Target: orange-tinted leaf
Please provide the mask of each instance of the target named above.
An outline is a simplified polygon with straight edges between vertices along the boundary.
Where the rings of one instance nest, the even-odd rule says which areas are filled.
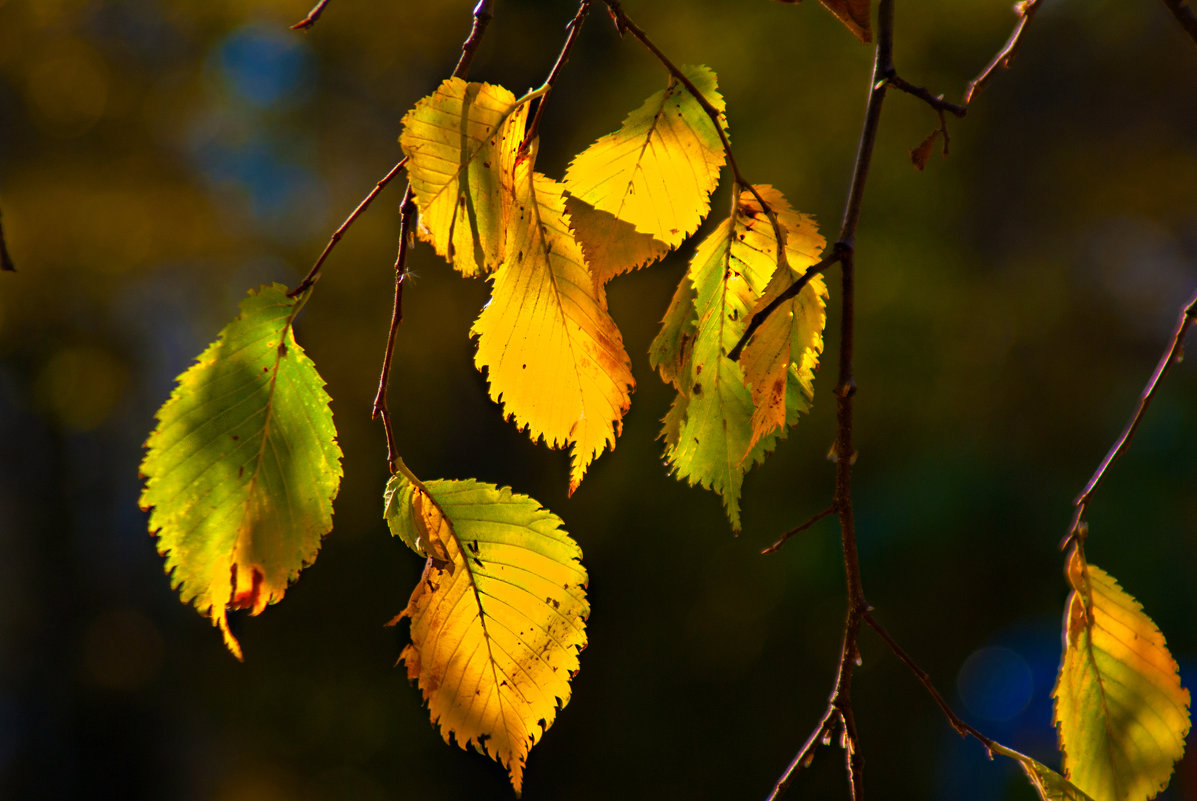
[[[871,39],[871,0],[820,0],[823,6],[828,10],[863,43],[869,43]]]
[[[1189,693],[1181,686],[1177,664],[1168,650],[1162,634],[1134,599],[1106,572],[1086,561],[1078,548],[1069,558],[1068,579],[1072,587],[1066,619],[1065,650],[1055,691],[1055,715],[1067,778],[1096,801],[1146,801],[1167,786],[1175,762],[1182,756],[1189,727]]]
[[[473,481],[431,481],[421,485],[400,473],[387,486],[386,516],[391,530],[409,544],[428,535],[444,549],[444,560],[431,555],[405,610],[393,622],[409,617],[411,642],[400,655],[412,680],[417,682],[443,738],[485,752],[508,769],[516,794],[520,793],[527,755],[571,697],[570,680],[579,667],[578,653],[586,646],[586,574],[578,545],[561,529],[561,521],[530,498],[496,486]]]
[[[773,312],[757,330],[741,356],[740,363],[752,391],[754,410],[749,451],[761,440],[784,430],[795,422],[799,413],[806,411],[813,396],[813,375],[823,347],[822,333],[826,324],[825,301],[827,291],[823,277],[816,275],[798,295]],[[779,191],[769,186],[759,186],[758,192],[772,211],[784,234],[788,271],[777,269],[753,309],[753,315],[767,306],[818,260],[825,243],[812,218],[794,211]],[[756,198],[749,195],[744,200],[748,220],[745,232],[746,242],[764,253],[775,252],[777,247],[772,221],[762,211]]]

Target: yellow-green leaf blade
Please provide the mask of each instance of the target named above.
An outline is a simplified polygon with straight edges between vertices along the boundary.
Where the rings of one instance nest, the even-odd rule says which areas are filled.
[[[1189,730],[1189,692],[1180,685],[1178,669],[1159,630],[1134,599],[1101,569],[1086,562],[1078,549],[1073,551],[1067,571],[1073,590],[1068,603],[1064,655],[1055,691],[1055,717],[1068,779],[1098,801],[1146,801],[1167,786],[1175,762],[1183,755],[1185,737]]]
[[[665,420],[666,455],[675,471],[690,482],[715,490],[722,496],[734,530],[740,529],[739,498],[744,474],[776,443],[784,428],[754,437],[754,400],[740,364],[726,357],[746,329],[750,314],[778,268],[778,252],[771,222],[751,190],[740,193],[732,214],[696,248],[687,276],[693,287],[694,313],[697,317],[687,362],[680,371],[674,368],[678,346],[689,325],[681,309],[686,295],[679,290],[666,317],[666,323],[654,346],[661,345],[654,362],[687,383],[679,392],[684,410],[676,404]],[[798,235],[794,249],[804,265],[809,263],[809,245],[813,244],[805,221],[791,220]],[[801,383],[798,378],[787,388],[785,410],[793,406],[795,418],[802,398],[798,390]],[[766,186],[757,189],[765,197],[780,199],[780,194]]]
[[[561,520],[531,499],[497,486],[471,481],[430,481],[409,493],[423,505],[415,514],[403,514],[391,504],[386,512],[393,529],[414,526],[436,530],[449,558],[445,561],[430,559],[402,617],[411,619],[411,643],[401,654],[411,679],[417,682],[443,737],[487,753],[506,767],[519,794],[527,755],[571,697],[570,680],[579,667],[578,654],[586,645],[585,625],[589,612],[580,547],[561,529]],[[408,479],[398,474],[387,485],[392,497]],[[415,538],[418,532],[410,531],[400,536]]]
[[[1004,755],[1018,761],[1028,779],[1043,801],[1093,801],[1093,799],[1059,774],[1030,757],[996,743],[990,743],[989,747],[991,751]]]
[[[740,364],[751,387],[754,407],[750,448],[771,435],[782,433],[796,421],[798,413],[807,411],[813,396],[813,378],[823,346],[823,332],[826,323],[825,302],[827,291],[822,276],[814,276],[798,295],[774,311],[757,330],[741,356]],[[810,216],[795,212],[780,192],[770,186],[758,186],[758,191],[771,210],[784,236],[787,261],[791,270],[777,269],[750,314],[756,314],[783,292],[812,265],[817,263],[825,242]],[[772,223],[766,214],[757,214],[748,218],[744,241],[762,253],[776,252],[777,244]],[[754,197],[744,200],[748,207],[759,208],[759,204]]]
[[[467,277],[486,273],[494,269],[503,253],[510,203],[510,177],[524,130],[528,105],[501,86],[466,82],[459,78],[449,78],[432,95],[419,101],[404,117],[400,143],[408,159],[407,172],[420,212],[420,233],[437,251]]]
[[[226,607],[249,608],[255,615],[281,598],[301,569],[314,560],[324,534],[332,528],[332,504],[342,475],[341,456],[324,383],[291,333],[296,301],[286,296],[286,288],[278,284],[255,291],[241,304],[240,314],[180,377],[170,398],[158,413],[158,425],[148,439],[141,471],[146,481],[139,503],[152,511],[148,523],[183,601],[192,603],[222,631],[226,645],[240,659],[241,648],[227,627]]]
[[[603,137],[579,154],[567,168],[565,182],[568,193],[592,207],[628,224],[672,250],[694,232],[709,210],[709,195],[714,191],[725,156],[720,134],[704,109],[682,84],[671,77],[668,87],[650,97],[627,117],[618,131]],[[704,66],[683,68],[686,75],[722,116],[724,101],[719,93],[714,73]],[[627,261],[601,262],[602,270],[595,275],[601,284],[616,274],[641,266],[645,261],[638,258]],[[593,234],[584,221],[578,232],[584,244]],[[654,252],[646,245],[643,252]]]
[[[531,157],[517,164],[512,228],[503,264],[493,276],[492,298],[471,328],[477,338],[476,365],[488,371],[490,396],[503,405],[504,412],[534,439],[541,438],[552,448],[572,446],[570,492],[577,488],[589,464],[608,446],[614,446],[627,410],[634,381],[619,330],[601,302],[584,257],[566,222],[562,185],[532,170]]]
[[[599,210],[577,198],[567,195],[566,206],[572,230],[582,248],[597,285],[601,287],[617,275],[635,270],[657,261],[669,252],[669,246],[650,235],[639,232],[629,223],[607,212]]]

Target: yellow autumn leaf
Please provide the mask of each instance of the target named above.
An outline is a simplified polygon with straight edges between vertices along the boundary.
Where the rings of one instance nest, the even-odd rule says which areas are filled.
[[[400,653],[411,680],[416,681],[444,740],[485,752],[506,767],[517,795],[521,792],[527,755],[571,697],[570,680],[579,668],[578,654],[586,645],[585,625],[589,612],[580,547],[561,529],[561,521],[530,498],[496,486],[468,480],[418,482],[402,474],[392,477],[387,488],[386,518],[393,532],[409,543],[430,542],[445,558],[432,554],[405,610],[391,622],[409,618],[411,643]]]
[[[487,273],[495,268],[504,251],[512,195],[511,176],[518,147],[524,134],[528,97],[517,100],[504,86],[467,82],[457,77],[444,81],[434,94],[419,101],[404,117],[400,143],[408,159],[407,172],[420,213],[420,235],[467,277]]]
[[[505,415],[553,448],[572,446],[570,493],[578,487],[589,464],[619,436],[634,382],[620,332],[596,294],[596,286],[580,247],[568,229],[562,184],[533,171],[533,155],[517,160],[511,228],[502,264],[494,274],[491,298],[471,329],[477,339],[476,366],[488,371],[490,397],[502,404]]]
[[[815,275],[798,295],[773,312],[757,330],[741,356],[740,364],[751,387],[754,407],[750,451],[762,438],[783,431],[796,420],[796,415],[807,410],[813,395],[813,375],[822,351],[827,291],[822,276]],[[756,314],[781,294],[812,265],[817,263],[825,242],[811,217],[795,212],[780,192],[770,186],[759,186],[758,192],[769,207],[783,233],[789,271],[777,269],[751,312]],[[764,253],[776,252],[777,244],[773,225],[754,196],[744,199],[749,223],[745,227],[745,243]]]
[[[605,305],[605,294],[602,290],[603,285],[613,277],[642,267],[661,259],[671,248],[650,235],[641,233],[630,224],[608,213],[595,208],[577,198],[566,195],[566,209],[572,230],[582,249],[596,284],[596,294]]]
[[[623,233],[611,220],[596,214],[575,218],[575,229],[590,257],[600,253],[624,258],[591,258],[596,278],[600,284],[619,274],[642,266],[677,246],[695,231],[709,210],[709,197],[716,187],[725,156],[719,132],[699,101],[672,76],[667,88],[653,95],[627,116],[619,130],[601,138],[573,159],[566,172],[565,183],[569,195],[627,225],[644,236],[631,238],[637,247],[628,259],[624,253],[607,253],[603,245]],[[704,66],[683,67],[684,73],[722,118],[724,103],[713,72]]]
[[[1074,549],[1069,559],[1068,578],[1073,590],[1068,601],[1064,654],[1055,691],[1055,715],[1067,778],[1096,801],[1146,801],[1167,786],[1175,762],[1181,758],[1190,724],[1188,691],[1181,686],[1176,662],[1167,649],[1164,638],[1137,601],[1100,568],[1087,563],[1079,549]]]

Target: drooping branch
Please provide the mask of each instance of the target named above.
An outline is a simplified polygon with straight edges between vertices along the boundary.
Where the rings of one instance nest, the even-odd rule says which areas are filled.
[[[1101,484],[1111,464],[1127,450],[1147,410],[1154,399],[1160,384],[1174,363],[1179,362],[1183,354],[1183,344],[1186,334],[1197,318],[1197,291],[1195,291],[1181,311],[1171,339],[1148,382],[1141,393],[1134,412],[1119,436],[1074,502],[1075,512],[1066,537],[1061,544],[1062,551],[1084,537],[1086,509],[1093,495]]]
[[[324,249],[308,273],[297,287],[288,293],[288,297],[295,297],[309,289],[320,277],[321,268],[333,249],[349,228],[407,163],[406,156],[398,162],[386,175],[377,182],[375,186],[334,232]]]
[[[403,291],[408,273],[406,268],[408,248],[411,240],[411,228],[418,216],[413,191],[409,183],[400,207],[400,239],[396,261],[394,266],[395,274],[393,307],[378,388],[372,407],[371,419],[381,418],[387,442],[387,459],[391,472],[395,473],[398,457],[398,452],[387,401],[389,379],[397,330],[402,321]]]
[[[1022,0],[1014,5],[1014,10],[1019,19],[1006,43],[976,78],[968,84],[963,100],[965,105],[969,104],[973,98],[991,79],[998,69],[1007,69],[1016,54],[1027,26],[1042,3],[1042,0]]]
[[[575,16],[567,25],[568,34],[566,40],[550,73],[543,86],[545,91],[538,101],[536,110],[520,148],[521,152],[525,151],[537,134],[545,105],[554,86],[564,66],[567,61],[589,11],[592,0],[581,0],[578,10]]]
[[[479,0],[472,13],[473,21],[471,32],[463,43],[461,55],[452,75],[456,77],[464,78],[468,73],[474,56],[480,45],[485,31],[494,15],[493,8],[495,0]]]
[[[312,8],[306,17],[302,20],[289,27],[292,30],[308,30],[319,20],[330,0],[319,0],[316,6]]]
[[[1194,12],[1189,0],[1163,0],[1165,5],[1173,15],[1182,28],[1193,40],[1197,45],[1197,12]]]

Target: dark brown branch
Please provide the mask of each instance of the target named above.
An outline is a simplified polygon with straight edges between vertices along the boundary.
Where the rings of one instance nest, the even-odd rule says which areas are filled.
[[[333,249],[348,229],[406,164],[406,156],[398,162],[383,178],[379,180],[371,191],[358,205],[334,232],[329,241],[311,269],[298,286],[288,293],[288,297],[296,297],[310,288],[320,278],[320,271],[325,261]]]
[[[776,542],[762,550],[760,554],[764,555],[777,552],[785,542],[794,536],[809,529],[823,519],[839,511],[834,503],[817,513],[805,522],[781,535]]]
[[[858,801],[862,796],[861,758],[850,695],[852,675],[859,660],[857,640],[860,624],[869,610],[863,587],[856,536],[852,495],[852,470],[855,459],[853,439],[853,400],[856,390],[854,375],[855,260],[854,243],[885,96],[893,70],[893,0],[880,0],[878,7],[878,40],[865,113],[840,233],[833,255],[838,254],[841,267],[842,312],[841,316],[839,370],[836,387],[837,436],[834,448],[836,471],[833,505],[839,517],[847,594],[847,612],[836,683],[829,702],[828,711],[775,788],[769,800],[778,799],[788,786],[796,767],[806,764],[813,754],[809,744],[826,732],[828,714],[834,709],[843,722],[843,743],[846,753],[846,767],[852,799]]]
[[[2,225],[0,225],[0,271],[15,272],[16,269],[6,245]]]
[[[473,22],[470,34],[463,44],[461,56],[452,74],[455,77],[463,78],[468,74],[472,60],[480,44],[486,29],[493,17],[494,0],[479,0],[473,11]]]
[[[1078,540],[1083,540],[1086,526],[1084,516],[1091,498],[1103,481],[1107,471],[1114,461],[1127,450],[1148,408],[1154,399],[1159,386],[1173,364],[1179,361],[1183,355],[1183,342],[1188,330],[1197,318],[1197,290],[1181,311],[1169,345],[1140,395],[1135,411],[1114,444],[1105,456],[1083,490],[1074,501],[1075,510],[1068,534],[1061,544],[1062,551]]]
[[[889,84],[894,88],[913,96],[921,100],[939,113],[948,112],[959,118],[966,117],[968,107],[947,101],[941,95],[934,95],[925,88],[914,85],[894,73],[888,79]]]
[[[995,742],[961,719],[950,707],[934,685],[930,677],[898,644],[881,625],[870,612],[864,612],[863,619],[882,639],[896,656],[913,672],[941,710],[955,731],[961,736],[972,736],[980,742],[988,749],[992,749]]]
[[[969,83],[963,98],[964,105],[968,105],[974,97],[991,79],[998,69],[1007,69],[1017,52],[1026,28],[1041,4],[1043,0],[1022,0],[1014,5],[1014,10],[1019,19],[1006,43],[977,77]]]
[[[1190,0],[1163,0],[1165,5],[1173,15],[1181,26],[1197,45],[1197,16],[1190,4]]]
[[[399,456],[387,402],[389,379],[397,330],[402,321],[402,306],[404,285],[408,274],[406,267],[408,248],[411,237],[411,229],[417,215],[412,189],[409,183],[400,207],[400,241],[394,269],[395,275],[393,309],[377,393],[373,403],[371,419],[382,418],[388,448],[387,461],[393,474]]]
[[[751,317],[744,333],[736,344],[728,353],[728,358],[732,360],[738,360],[744,347],[763,322],[780,306],[800,293],[813,277],[824,272],[833,265],[838,263],[843,259],[845,251],[838,244],[832,248],[832,253],[819,262],[809,268],[789,287],[763,308],[757,312]]]
[[[393,307],[379,383],[372,408],[371,419],[380,418],[383,424],[387,445],[387,461],[391,473],[395,473],[399,457],[394,430],[388,406],[388,394],[389,380],[398,328],[402,322],[403,294],[408,273],[406,268],[408,248],[412,238],[412,227],[415,223],[418,213],[411,184],[408,181],[400,206],[400,238],[394,270],[395,274]],[[475,53],[493,16],[494,0],[480,0],[474,8],[471,32],[463,44],[461,57],[453,72],[453,77],[466,79]],[[396,168],[405,162],[406,158]]]
[[[290,27],[291,30],[305,30],[309,29],[319,20],[330,0],[321,0],[312,9],[304,19]]]
[[[537,102],[536,110],[520,148],[521,152],[525,151],[532,141],[536,138],[545,105],[558,78],[572,50],[586,17],[589,12],[592,0],[581,0],[576,14],[566,27],[569,32],[556,61],[544,85],[546,89]]]

